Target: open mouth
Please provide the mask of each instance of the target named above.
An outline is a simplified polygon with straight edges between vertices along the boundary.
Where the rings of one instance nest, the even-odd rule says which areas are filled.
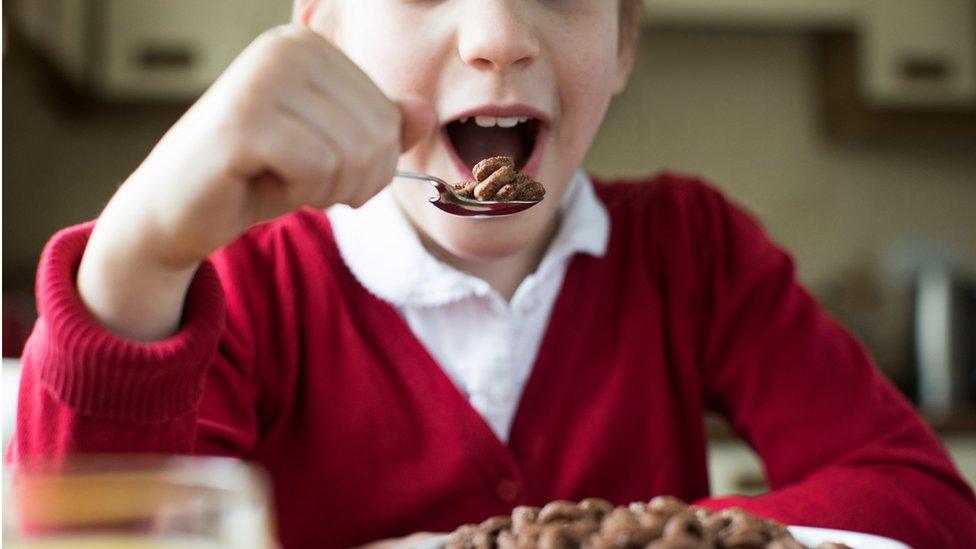
[[[530,116],[495,116],[479,115],[459,119],[449,123],[444,128],[445,140],[448,144],[456,163],[462,164],[469,175],[474,165],[486,158],[497,156],[507,156],[513,158],[517,170],[531,173],[539,153],[540,135],[544,126],[543,122],[538,118]]]

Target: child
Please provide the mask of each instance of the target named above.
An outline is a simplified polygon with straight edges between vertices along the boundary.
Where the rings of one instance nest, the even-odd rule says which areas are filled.
[[[167,134],[115,195],[98,220],[55,235],[42,257],[37,286],[41,315],[25,353],[18,428],[10,459],[92,452],[154,452],[237,456],[264,465],[273,479],[280,538],[285,547],[349,546],[421,531],[442,532],[522,505],[599,495],[619,505],[668,493],[715,509],[735,505],[782,522],[875,532],[921,547],[959,547],[976,545],[976,502],[935,438],[906,401],[877,372],[859,345],[796,283],[791,259],[769,242],[755,222],[713,189],[695,180],[669,175],[629,184],[594,185],[578,169],[612,96],[623,88],[633,61],[640,5],[637,0],[295,0],[293,23],[259,37]],[[489,220],[453,217],[425,203],[430,189],[414,181],[391,181],[395,166],[461,181],[479,159],[505,154],[549,189],[545,201],[522,214]],[[708,498],[702,417],[707,408],[721,412],[764,459],[772,491],[760,497]]]

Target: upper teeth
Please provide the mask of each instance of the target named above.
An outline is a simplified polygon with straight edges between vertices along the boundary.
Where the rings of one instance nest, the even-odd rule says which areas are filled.
[[[498,126],[504,128],[511,128],[520,123],[526,123],[530,118],[526,116],[506,117],[482,116],[474,116],[475,122],[479,127],[488,128]],[[461,118],[462,123],[467,122],[467,118]]]

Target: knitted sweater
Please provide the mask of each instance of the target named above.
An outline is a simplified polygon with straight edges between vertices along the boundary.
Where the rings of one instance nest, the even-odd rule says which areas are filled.
[[[256,228],[201,266],[186,297],[181,329],[169,339],[153,343],[132,343],[104,329],[86,312],[73,282],[92,224],[66,229],[53,238],[43,256],[37,283],[40,317],[26,348],[17,429],[8,457],[15,463],[29,456],[100,452],[149,452],[238,456],[264,466],[272,478],[280,539],[285,547],[346,546],[417,531],[443,531],[527,504],[599,496],[620,504],[668,493],[715,508],[733,505],[791,524],[851,529],[894,537],[918,547],[976,547],[976,500],[931,432],[908,403],[879,373],[860,345],[797,284],[792,260],[769,241],[757,223],[706,184],[667,174],[642,182],[596,185],[611,219],[611,236],[605,257],[573,257],[513,423],[508,444],[502,444],[389,305],[367,292],[343,265],[324,213],[305,209]],[[719,411],[763,459],[771,491],[763,496],[709,499],[703,412]]]

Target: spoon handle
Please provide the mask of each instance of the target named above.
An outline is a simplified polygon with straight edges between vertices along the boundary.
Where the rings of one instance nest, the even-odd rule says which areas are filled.
[[[447,183],[436,177],[426,174],[416,172],[402,171],[395,171],[395,177],[413,179],[426,181],[436,188],[438,192],[444,193],[449,187]]]

